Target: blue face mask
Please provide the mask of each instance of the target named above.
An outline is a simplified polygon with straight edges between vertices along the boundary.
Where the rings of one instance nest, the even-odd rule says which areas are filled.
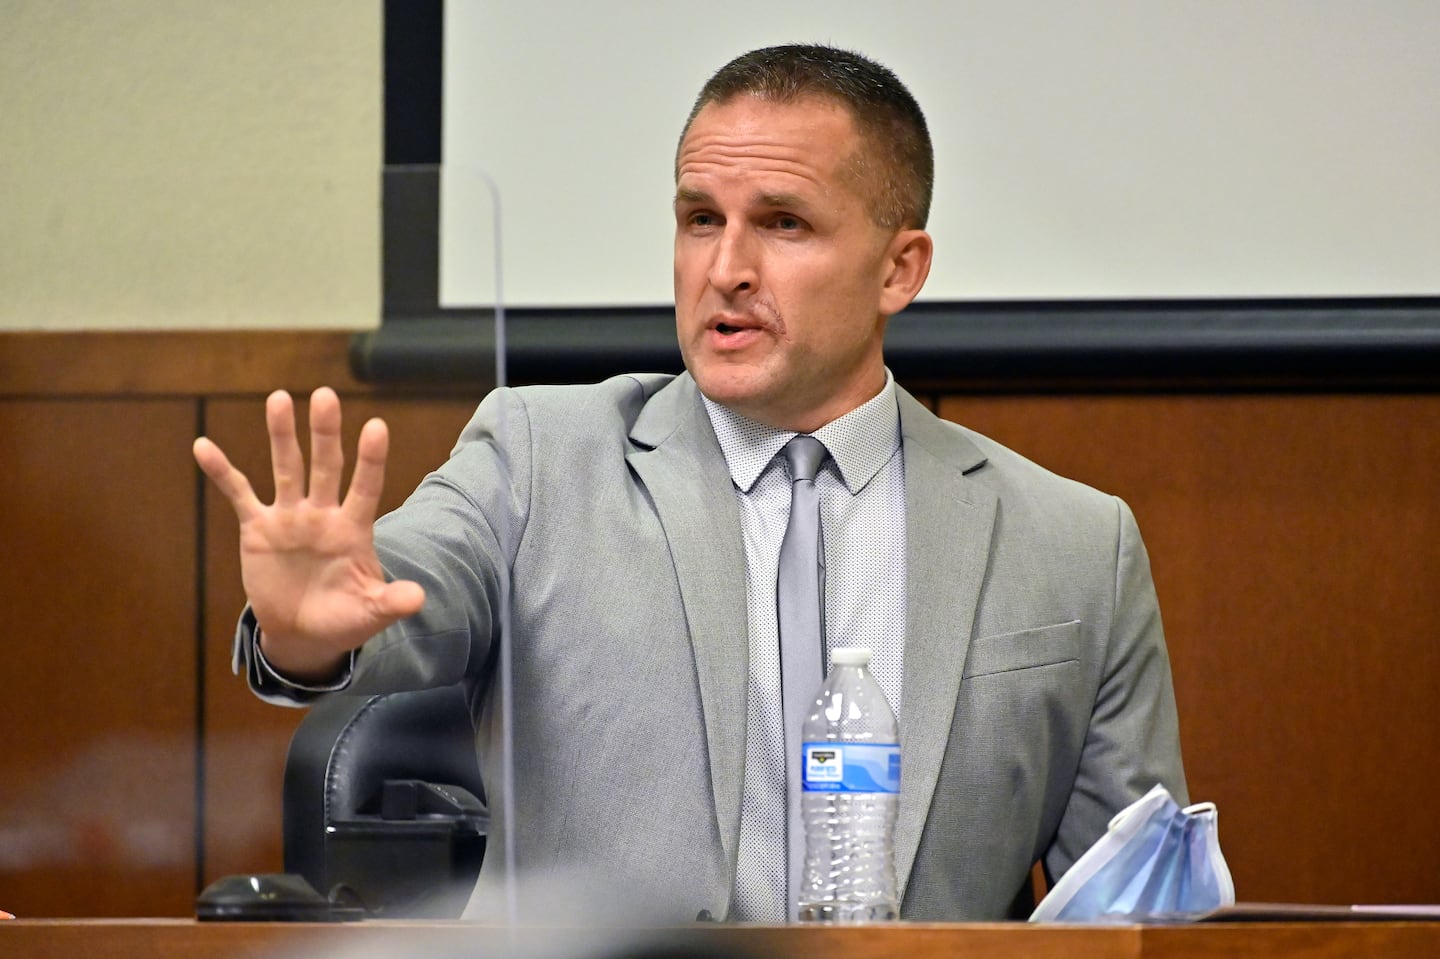
[[[1216,808],[1209,802],[1181,809],[1163,786],[1159,785],[1113,818],[1106,833],[1070,868],[1034,911],[1029,921],[1108,922],[1171,921],[1195,917],[1235,902],[1233,880],[1219,847]]]

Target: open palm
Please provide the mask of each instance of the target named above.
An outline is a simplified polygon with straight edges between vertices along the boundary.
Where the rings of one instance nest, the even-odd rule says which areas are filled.
[[[231,463],[218,446],[204,436],[194,441],[195,460],[231,503],[239,519],[242,578],[246,594],[262,630],[265,655],[273,666],[298,680],[333,675],[347,653],[399,618],[418,612],[425,599],[421,586],[409,581],[387,582],[373,545],[373,526],[383,485],[388,446],[387,426],[377,418],[366,423],[360,434],[354,473],[343,500],[339,497],[345,458],[340,439],[341,413],[338,397],[327,387],[314,392],[310,406],[311,461],[307,488],[304,458],[297,438],[293,400],[281,390],[267,398],[266,413],[275,485],[275,501],[267,506],[257,498],[247,477]]]

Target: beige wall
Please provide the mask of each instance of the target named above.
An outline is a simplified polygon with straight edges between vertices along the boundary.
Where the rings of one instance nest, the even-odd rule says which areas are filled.
[[[295,327],[353,328],[376,325],[379,317],[379,175],[382,159],[382,18],[379,0],[0,0],[0,329]]]

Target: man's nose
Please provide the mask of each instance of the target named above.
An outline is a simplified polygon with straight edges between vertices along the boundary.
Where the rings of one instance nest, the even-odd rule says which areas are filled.
[[[709,274],[709,283],[725,295],[756,291],[758,287],[759,273],[758,252],[755,248],[755,239],[749,231],[740,226],[729,225],[717,242]]]

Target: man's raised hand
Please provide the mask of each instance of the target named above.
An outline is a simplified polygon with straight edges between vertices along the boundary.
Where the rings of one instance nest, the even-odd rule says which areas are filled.
[[[339,399],[332,390],[324,386],[312,394],[310,405],[311,460],[307,490],[305,463],[297,437],[293,400],[282,390],[267,397],[266,412],[275,488],[274,503],[261,504],[247,478],[208,437],[197,438],[192,449],[197,463],[231,503],[239,519],[242,578],[247,596],[261,629],[262,647],[268,662],[287,677],[300,681],[322,681],[338,674],[349,652],[395,621],[418,612],[424,601],[423,588],[410,581],[387,582],[373,544],[373,528],[382,488],[388,448],[388,431],[383,421],[374,418],[363,426],[358,443],[356,464],[348,491],[340,498],[344,460]]]

